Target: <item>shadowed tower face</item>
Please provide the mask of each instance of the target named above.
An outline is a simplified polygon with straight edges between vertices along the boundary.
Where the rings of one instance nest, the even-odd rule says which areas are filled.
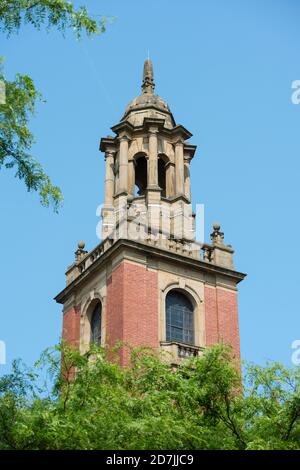
[[[224,236],[218,223],[214,225],[210,243],[201,245],[195,241],[194,218],[191,202],[190,167],[197,148],[188,142],[192,134],[184,127],[176,123],[167,102],[156,94],[152,61],[148,59],[144,64],[141,94],[129,103],[120,122],[112,127],[114,135],[100,139],[100,149],[105,158],[105,192],[102,213],[102,242],[89,252],[85,250],[84,242],[80,242],[75,253],[75,261],[67,270],[67,286],[55,299],[64,305],[63,337],[84,352],[90,347],[92,338],[102,345],[112,346],[119,340],[131,346],[148,346],[169,351],[172,362],[176,363],[184,358],[200,354],[206,346],[219,342],[230,343],[239,357],[239,340],[237,298],[237,284],[246,276],[234,270],[232,246],[224,244]],[[128,352],[124,347],[120,353],[121,364],[128,364]]]

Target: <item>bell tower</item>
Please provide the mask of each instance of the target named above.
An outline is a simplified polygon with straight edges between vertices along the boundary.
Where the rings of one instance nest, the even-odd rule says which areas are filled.
[[[102,238],[118,239],[125,238],[154,241],[161,246],[164,240],[177,240],[185,251],[199,250],[199,246],[194,246],[194,230],[190,188],[190,163],[197,147],[186,142],[193,135],[182,126],[176,124],[167,104],[163,99],[153,93],[155,88],[152,62],[148,59],[144,65],[142,88],[142,93],[128,105],[121,122],[111,128],[117,136],[101,138],[100,149],[105,154],[106,164],[105,201],[102,213],[103,221]],[[164,246],[169,247],[167,241]]]
[[[112,127],[114,135],[100,139],[100,150],[105,154],[105,195],[102,210],[102,242],[89,252],[83,242],[79,242],[75,255],[75,261],[66,271],[67,285],[55,300],[63,305],[63,338],[80,348],[83,353],[90,347],[91,342],[111,346],[120,341],[131,347],[147,346],[168,351],[175,363],[183,358],[200,354],[206,346],[219,342],[230,343],[239,358],[239,340],[237,294],[237,285],[246,275],[234,270],[232,246],[224,244],[224,236],[218,223],[214,225],[210,243],[200,245],[195,239],[195,215],[192,210],[191,200],[190,165],[197,148],[188,142],[192,134],[184,127],[176,123],[167,103],[154,92],[155,87],[152,61],[148,59],[144,63],[142,93],[129,103],[120,122]],[[120,353],[121,364],[127,365],[128,361],[128,351],[125,346]]]

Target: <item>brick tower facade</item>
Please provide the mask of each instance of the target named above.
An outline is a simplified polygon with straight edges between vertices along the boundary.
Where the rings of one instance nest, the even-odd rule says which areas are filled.
[[[84,243],[79,241],[74,263],[66,271],[67,285],[56,297],[56,301],[63,304],[63,339],[77,346],[83,353],[89,349],[91,342],[103,345],[114,346],[119,340],[131,346],[148,346],[169,351],[175,363],[182,358],[200,354],[205,347],[220,342],[231,344],[238,358],[240,353],[237,296],[237,285],[246,275],[234,270],[232,246],[224,244],[224,236],[218,223],[214,225],[210,244],[200,244],[195,241],[195,215],[191,209],[190,164],[197,148],[187,141],[193,135],[181,125],[176,124],[173,116],[166,102],[154,92],[153,66],[149,59],[144,65],[142,93],[129,104],[120,122],[111,128],[115,135],[100,139],[100,150],[104,153],[106,165],[105,184],[105,198],[102,210],[102,242],[91,251],[86,251]],[[121,352],[121,363],[127,365],[129,352],[124,347]]]

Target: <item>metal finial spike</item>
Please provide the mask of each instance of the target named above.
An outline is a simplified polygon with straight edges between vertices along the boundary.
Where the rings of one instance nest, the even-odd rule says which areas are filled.
[[[154,83],[154,79],[153,66],[152,61],[148,58],[144,63],[143,76],[143,80],[142,87],[143,93],[152,94],[154,93],[155,84]]]

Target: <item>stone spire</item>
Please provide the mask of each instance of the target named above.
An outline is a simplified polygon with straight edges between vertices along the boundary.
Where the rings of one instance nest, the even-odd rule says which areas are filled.
[[[153,65],[151,60],[147,59],[144,63],[143,76],[143,81],[142,86],[143,94],[154,94],[154,90],[155,86],[154,80]]]

